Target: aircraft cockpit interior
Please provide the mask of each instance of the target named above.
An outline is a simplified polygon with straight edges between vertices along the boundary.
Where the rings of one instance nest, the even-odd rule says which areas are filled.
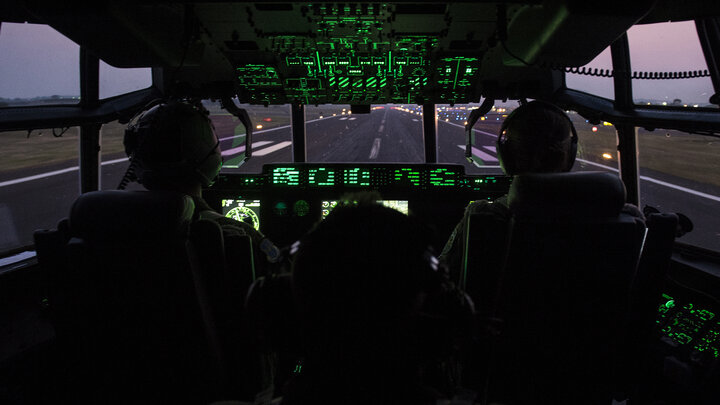
[[[81,403],[303,404],[308,403],[561,404],[717,404],[720,400],[720,104],[720,2],[654,0],[590,2],[579,0],[455,1],[152,1],[77,3],[11,0],[0,5],[0,185],[0,404]],[[336,312],[359,308],[385,293],[415,286],[415,279],[395,285],[391,274],[344,294],[342,276],[386,249],[381,262],[398,264],[414,239],[423,240],[421,285],[410,326],[358,327],[373,316],[336,316]],[[556,156],[571,146],[559,169],[521,170],[508,158],[519,110],[539,105],[561,122],[533,118],[523,128],[541,138],[558,126],[568,139],[539,153]],[[168,119],[168,138],[156,145],[144,138],[175,103],[202,117],[198,125],[211,129],[212,140],[185,145],[184,134],[195,129],[193,121]],[[326,245],[311,256],[314,239],[363,198],[387,211],[387,224],[367,220],[323,236]],[[327,327],[326,315],[351,336],[348,346],[299,322],[308,319]],[[414,342],[348,354],[374,339],[371,329]],[[413,361],[423,388],[406,389],[403,374]],[[152,167],[141,159],[151,148],[170,169]],[[387,226],[374,243],[363,236],[364,226]],[[328,297],[358,301],[332,303],[315,312],[306,309]],[[199,185],[175,188],[183,175],[203,177]],[[323,271],[338,268],[304,285],[303,271]],[[342,364],[361,364],[381,358],[374,373]],[[385,240],[402,232],[400,223],[415,231],[404,240]],[[337,256],[351,258],[344,266],[320,264]],[[311,356],[325,353],[331,373]],[[378,250],[351,256],[366,243]],[[208,156],[219,162],[205,177]],[[439,306],[438,314],[422,307],[427,301]],[[542,159],[527,154],[528,168]]]

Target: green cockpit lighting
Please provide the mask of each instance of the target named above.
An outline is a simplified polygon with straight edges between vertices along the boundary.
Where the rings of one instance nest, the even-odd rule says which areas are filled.
[[[716,318],[715,313],[694,303],[675,299],[667,294],[663,294],[656,321],[659,331],[664,338],[673,345],[688,347],[699,356],[709,356],[716,359],[720,357],[720,323]]]
[[[429,179],[430,185],[440,187],[454,187],[457,182],[457,173],[451,170],[444,168],[429,169]]]
[[[277,185],[296,186],[300,186],[300,170],[296,168],[288,167],[278,167],[273,169],[272,174],[272,184]]]
[[[370,186],[370,169],[357,167],[353,168],[343,169],[344,179],[344,185],[351,187],[366,187]]]
[[[402,168],[398,168],[393,170],[392,179],[396,185],[415,186],[421,186],[421,175],[419,170],[415,170],[411,168],[404,167]]]
[[[448,26],[410,27],[397,20],[396,5],[384,4],[325,4],[315,3],[295,10],[305,17],[301,29],[291,32],[275,29],[266,31],[255,29],[254,34],[258,52],[252,60],[238,58],[236,64],[240,101],[252,103],[302,103],[306,104],[349,103],[355,104],[418,103],[441,98],[449,103],[465,103],[477,100],[475,81],[480,67],[481,49],[463,49],[465,56],[460,56],[448,49]],[[272,23],[270,16],[259,10],[247,17],[256,26],[278,26]]]
[[[330,187],[335,186],[336,182],[336,171],[325,167],[320,167],[318,168],[312,168],[308,170],[308,186],[313,187]]]

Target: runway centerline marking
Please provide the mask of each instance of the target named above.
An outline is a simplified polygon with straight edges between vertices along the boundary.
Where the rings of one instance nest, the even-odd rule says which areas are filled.
[[[369,159],[373,160],[377,158],[379,153],[381,142],[381,138],[375,138],[373,143],[369,157]]]

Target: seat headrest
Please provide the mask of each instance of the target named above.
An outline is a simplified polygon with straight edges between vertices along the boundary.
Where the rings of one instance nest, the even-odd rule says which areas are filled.
[[[508,202],[511,211],[515,216],[528,217],[555,218],[601,218],[614,217],[619,214],[625,203],[626,193],[623,182],[616,174],[605,172],[571,172],[569,173],[529,174],[515,176],[510,188]]]
[[[91,192],[80,195],[72,206],[69,221],[72,236],[98,241],[143,241],[169,237],[186,233],[194,211],[195,205],[191,197],[181,193],[164,191],[126,191],[112,190]]]

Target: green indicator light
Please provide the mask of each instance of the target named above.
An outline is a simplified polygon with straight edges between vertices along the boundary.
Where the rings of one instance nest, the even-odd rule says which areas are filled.
[[[703,309],[702,310],[698,310],[696,315],[701,319],[704,321],[708,321],[713,319],[715,315],[713,312]]]
[[[456,88],[458,75],[460,68],[460,62],[458,59],[455,73],[455,77],[453,85],[453,89],[455,89]]]
[[[675,340],[679,343],[684,345],[692,341],[692,337],[684,333],[679,333],[675,334]]]
[[[293,211],[297,217],[303,217],[305,216],[309,213],[310,207],[308,202],[304,200],[298,200],[293,206]]]

